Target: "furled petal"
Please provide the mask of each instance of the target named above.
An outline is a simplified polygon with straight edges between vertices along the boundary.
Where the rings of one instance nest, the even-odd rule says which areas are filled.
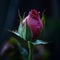
[[[32,10],[31,10],[26,18],[24,19],[23,20],[22,24],[25,25],[27,19],[27,21],[28,25],[31,31],[32,31],[33,37],[37,37],[40,33],[41,29],[42,31],[43,25],[42,20],[40,18],[39,12],[36,12],[38,11],[34,9]]]

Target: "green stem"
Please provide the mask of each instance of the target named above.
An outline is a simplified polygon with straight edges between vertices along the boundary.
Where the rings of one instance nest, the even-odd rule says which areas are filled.
[[[29,40],[28,43],[29,53],[28,60],[32,60],[32,51],[31,42]]]

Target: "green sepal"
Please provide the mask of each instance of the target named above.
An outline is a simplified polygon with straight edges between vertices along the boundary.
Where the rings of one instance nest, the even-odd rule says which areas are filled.
[[[28,28],[27,19],[26,22],[24,26],[23,27],[23,38],[28,41],[31,41],[32,39],[32,33],[29,27]]]
[[[41,19],[43,23],[43,27],[45,28],[45,22],[46,24],[45,19],[45,14],[44,16],[45,11],[45,9],[42,13],[42,18]]]
[[[36,40],[33,42],[31,43],[35,46],[38,45],[42,45],[47,44],[49,43],[42,40]]]

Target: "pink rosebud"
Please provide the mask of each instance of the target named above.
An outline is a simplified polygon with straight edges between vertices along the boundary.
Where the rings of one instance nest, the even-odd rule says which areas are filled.
[[[26,18],[24,19],[23,19],[22,23],[24,27],[25,24],[27,19],[27,23],[33,35],[33,37],[35,37],[39,36],[41,29],[42,31],[43,25],[41,18],[40,20],[40,15],[38,14],[40,14],[37,10],[33,9],[34,10],[31,10]]]

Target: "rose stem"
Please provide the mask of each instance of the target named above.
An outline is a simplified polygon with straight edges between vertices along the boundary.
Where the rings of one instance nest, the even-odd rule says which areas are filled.
[[[28,43],[29,53],[28,60],[32,60],[32,51],[31,42],[29,40]]]

